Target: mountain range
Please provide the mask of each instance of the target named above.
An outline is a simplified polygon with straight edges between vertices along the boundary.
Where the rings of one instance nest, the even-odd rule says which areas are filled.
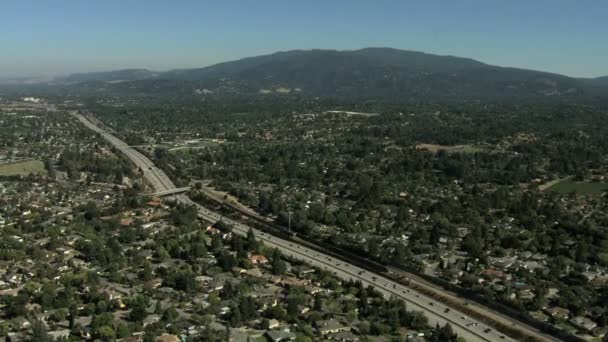
[[[608,93],[608,77],[590,79],[569,77],[553,73],[489,65],[472,59],[385,48],[367,48],[353,51],[319,50],[296,50],[246,58],[201,68],[156,72],[144,69],[132,69],[104,72],[74,74],[56,81],[69,84],[76,84],[84,82],[97,82],[112,83],[141,81],[145,84],[161,81],[179,81],[191,84],[198,94],[227,93],[257,94],[261,95],[276,94],[295,94],[347,98],[381,98],[407,100],[417,99],[504,100],[509,99],[603,97]]]

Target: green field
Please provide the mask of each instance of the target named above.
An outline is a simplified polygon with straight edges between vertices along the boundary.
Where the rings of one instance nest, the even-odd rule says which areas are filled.
[[[29,161],[0,165],[0,176],[26,175],[33,173],[41,173],[45,174],[47,172],[44,165],[43,161],[34,160]]]
[[[599,196],[608,190],[608,183],[590,182],[578,182],[571,180],[564,180],[548,188],[547,190],[566,194],[574,192],[578,194],[586,194],[595,196]]]

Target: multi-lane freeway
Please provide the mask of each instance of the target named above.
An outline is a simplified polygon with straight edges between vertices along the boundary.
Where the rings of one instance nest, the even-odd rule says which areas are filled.
[[[235,233],[244,235],[252,228],[256,237],[268,246],[279,248],[284,255],[303,261],[321,269],[326,270],[345,280],[351,279],[360,281],[366,286],[371,285],[386,296],[400,298],[406,302],[409,310],[417,310],[423,312],[432,326],[450,323],[454,331],[468,341],[515,341],[509,337],[482,322],[468,316],[440,302],[422,294],[404,285],[354,265],[345,262],[318,251],[265,233],[211,211],[193,201],[186,194],[179,194],[174,196],[178,202],[196,207],[201,218],[207,221],[214,223],[220,220],[232,226]],[[164,192],[177,188],[162,170],[155,167],[152,161],[116,137],[106,131],[79,113],[71,113],[82,122],[85,126],[99,134],[117,149],[123,153],[142,170],[144,176],[156,192]],[[541,341],[555,341],[550,337],[533,330],[528,332]]]

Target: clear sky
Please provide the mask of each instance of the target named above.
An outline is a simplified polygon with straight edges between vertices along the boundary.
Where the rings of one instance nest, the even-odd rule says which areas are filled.
[[[604,0],[304,0],[297,1],[283,0],[50,0],[2,0],[0,6],[0,77],[63,74],[73,72],[139,67],[161,70],[176,68],[205,66],[218,62],[283,50],[319,48],[336,49],[356,49],[366,47],[388,47],[468,57],[492,64],[544,70],[575,76],[608,76],[608,1]]]

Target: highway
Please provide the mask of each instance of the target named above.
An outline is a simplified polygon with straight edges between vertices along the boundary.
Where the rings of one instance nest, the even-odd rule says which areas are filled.
[[[253,228],[257,239],[263,241],[265,245],[278,248],[285,255],[333,273],[338,277],[345,280],[351,279],[360,281],[366,286],[371,285],[383,294],[386,298],[395,297],[405,301],[409,310],[422,311],[428,319],[430,326],[443,325],[449,322],[455,332],[470,342],[477,341],[516,341],[482,322],[470,317],[432,298],[426,296],[404,285],[384,277],[315,250],[310,249],[293,242],[278,238]],[[155,167],[151,160],[114,136],[108,133],[80,114],[72,112],[74,116],[90,129],[98,133],[117,149],[123,153],[142,170],[144,176],[156,192],[164,192],[177,188],[162,170]],[[245,236],[250,227],[209,210],[191,200],[185,193],[173,196],[178,202],[196,207],[200,217],[206,221],[214,223],[220,220],[233,227],[233,232]],[[556,340],[538,332],[531,332],[540,341],[554,341]]]

